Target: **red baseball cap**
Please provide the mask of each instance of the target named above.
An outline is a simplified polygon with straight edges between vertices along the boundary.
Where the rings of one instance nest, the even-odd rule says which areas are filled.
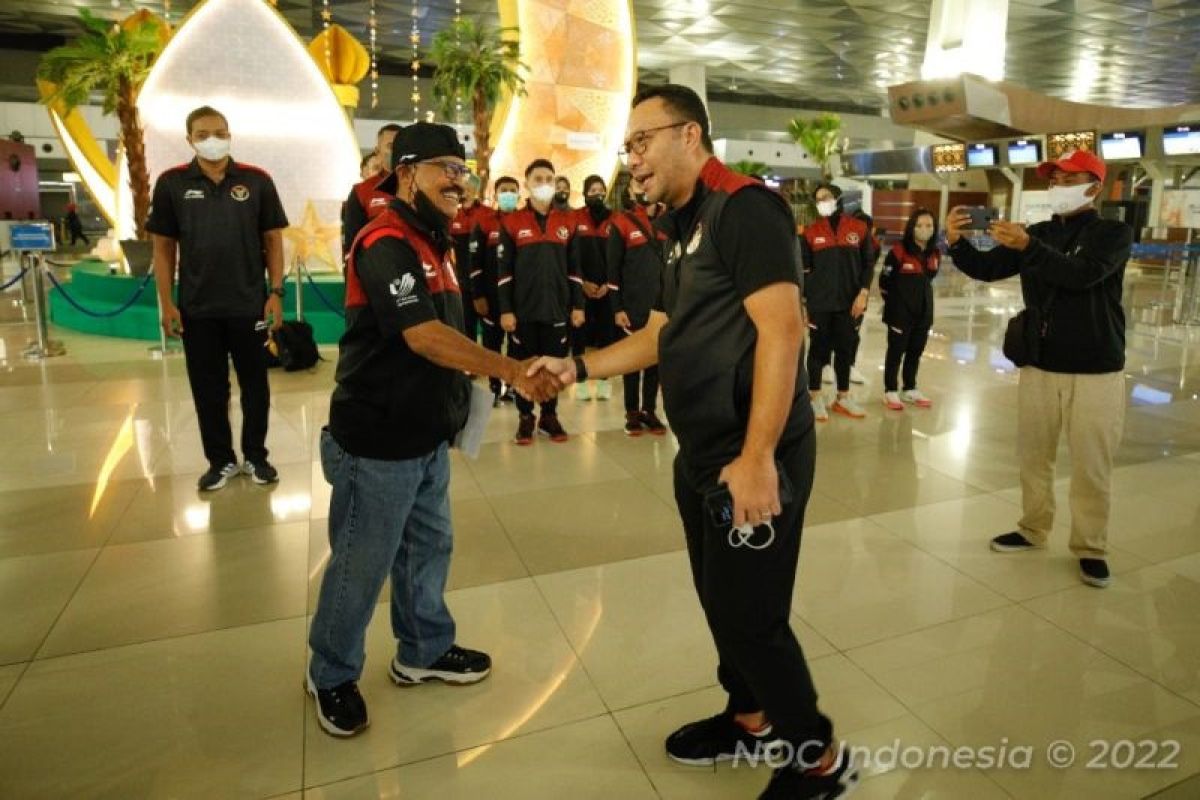
[[[1106,175],[1106,163],[1094,153],[1086,150],[1075,150],[1067,153],[1055,161],[1044,162],[1038,166],[1037,173],[1044,178],[1049,178],[1056,168],[1068,172],[1090,172],[1102,182]]]

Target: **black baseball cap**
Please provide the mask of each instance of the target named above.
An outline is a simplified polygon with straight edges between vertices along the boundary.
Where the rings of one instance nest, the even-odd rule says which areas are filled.
[[[398,132],[392,145],[392,161],[390,165],[390,173],[375,187],[379,191],[394,194],[397,188],[396,170],[398,166],[415,163],[443,156],[454,156],[465,160],[465,150],[453,128],[447,125],[424,122],[417,122],[403,128]]]

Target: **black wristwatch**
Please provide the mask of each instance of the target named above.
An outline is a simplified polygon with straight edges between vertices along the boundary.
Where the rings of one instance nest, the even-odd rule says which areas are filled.
[[[269,289],[269,293],[277,296],[281,298],[285,297],[286,292],[284,287],[280,286],[281,287],[274,287]]]
[[[575,383],[582,383],[588,380],[588,371],[584,362],[583,358],[579,356],[575,356],[573,359],[575,370]]]

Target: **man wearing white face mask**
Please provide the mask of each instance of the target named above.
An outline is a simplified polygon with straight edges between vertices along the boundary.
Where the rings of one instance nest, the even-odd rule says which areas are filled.
[[[163,327],[167,335],[181,337],[204,450],[210,467],[199,480],[200,491],[217,490],[242,470],[258,484],[277,482],[277,472],[267,460],[266,439],[270,398],[265,350],[265,322],[273,331],[282,325],[283,269],[282,230],[289,225],[272,179],[264,170],[230,159],[230,132],[225,116],[207,105],[188,114],[187,140],[198,156],[190,162],[165,171],[156,182],[146,229],[154,235],[154,263]],[[237,373],[243,417],[241,440],[244,466],[238,467],[228,415],[230,358]],[[179,279],[178,306],[173,296],[177,255]]]
[[[1090,152],[1076,151],[1039,166],[1038,173],[1051,181],[1049,195],[1055,218],[1026,228],[1013,222],[994,222],[987,233],[1000,245],[987,253],[978,252],[963,235],[971,216],[953,208],[945,222],[949,253],[961,271],[979,280],[994,281],[1020,275],[1025,310],[1023,320],[1006,337],[1006,353],[1018,352],[1010,345],[1018,341],[1024,351],[1019,382],[1018,431],[1023,509],[1017,530],[991,539],[992,550],[1014,552],[1043,548],[1052,529],[1055,509],[1054,462],[1062,429],[1066,429],[1072,466],[1070,497],[1072,519],[1070,548],[1079,561],[1081,579],[1090,586],[1105,587],[1111,581],[1106,561],[1113,456],[1120,442],[1124,415],[1125,318],[1121,302],[1124,267],[1130,255],[1133,231],[1127,224],[1101,218],[1094,207],[1106,174],[1105,162]]]

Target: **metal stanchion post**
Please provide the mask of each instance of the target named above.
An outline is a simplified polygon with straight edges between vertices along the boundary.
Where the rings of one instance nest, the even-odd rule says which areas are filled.
[[[23,357],[29,360],[38,360],[65,354],[65,348],[61,342],[49,339],[48,326],[48,319],[44,281],[42,272],[43,268],[42,258],[40,254],[32,254],[33,268],[34,303],[36,318],[36,326],[37,340],[30,343],[23,353]]]
[[[295,280],[295,295],[296,317],[297,321],[304,321],[303,292],[303,272],[305,266],[302,260],[297,258],[294,263],[293,272]]]
[[[15,301],[18,305],[25,306],[30,305],[30,299],[29,282],[31,279],[27,271],[20,281],[21,293],[21,297],[19,301]],[[27,269],[29,257],[28,253],[18,253],[18,264],[20,269]]]

